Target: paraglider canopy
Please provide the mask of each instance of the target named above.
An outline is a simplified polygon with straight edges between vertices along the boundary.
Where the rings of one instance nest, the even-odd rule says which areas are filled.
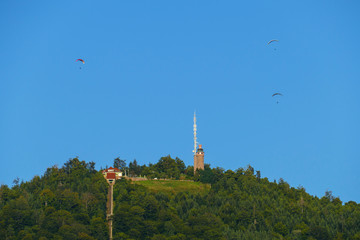
[[[280,93],[275,93],[271,96],[273,97],[277,95],[282,96],[284,95]]]
[[[84,65],[85,63],[86,62],[82,59],[77,59],[76,62],[79,61],[81,61]]]
[[[283,94],[277,92],[277,93],[272,94],[272,97],[277,96],[283,96]],[[279,102],[280,101],[275,102],[278,104]]]
[[[270,40],[267,44],[268,44],[268,45],[272,43],[273,42],[279,42],[279,40],[275,39]]]

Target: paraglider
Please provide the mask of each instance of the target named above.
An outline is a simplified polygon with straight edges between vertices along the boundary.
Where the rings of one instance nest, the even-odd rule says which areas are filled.
[[[76,62],[79,61],[81,61],[84,65],[85,63],[86,62],[82,59],[77,59]]]
[[[272,94],[272,97],[277,96],[283,96],[283,94],[277,92],[277,93]],[[278,104],[279,102],[280,101],[275,102]]]
[[[280,41],[276,39],[272,39],[274,40],[271,40],[267,43],[268,45],[273,42],[278,42]]]
[[[76,62],[79,61],[83,63],[84,65],[85,63],[86,62],[82,59],[77,59]],[[80,69],[82,69],[81,66]]]
[[[271,96],[273,97],[277,95],[282,96],[284,95],[280,93],[275,93]]]
[[[279,40],[275,39],[270,40],[267,44],[268,45],[274,42],[279,42]],[[273,49],[276,50],[276,48]]]

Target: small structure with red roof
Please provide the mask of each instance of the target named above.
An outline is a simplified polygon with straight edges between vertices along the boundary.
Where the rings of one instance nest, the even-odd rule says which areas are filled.
[[[112,238],[112,229],[113,209],[113,185],[115,184],[116,180],[121,178],[123,176],[121,171],[117,168],[109,167],[111,168],[106,169],[102,171],[104,177],[108,183],[109,185],[108,195],[107,206],[107,216],[109,231],[109,236],[111,240]]]
[[[111,184],[115,183],[116,180],[121,178],[123,176],[121,171],[117,168],[109,167],[111,168],[106,169],[102,171],[104,177],[107,181],[110,185]]]

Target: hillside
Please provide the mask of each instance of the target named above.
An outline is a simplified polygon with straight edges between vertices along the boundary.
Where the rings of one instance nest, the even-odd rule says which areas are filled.
[[[114,211],[113,224],[114,240],[125,239],[147,239],[151,240],[174,239],[182,240],[205,239],[320,239],[360,239],[360,205],[355,202],[342,203],[340,199],[332,196],[331,192],[327,192],[324,197],[320,198],[309,195],[302,187],[294,188],[281,179],[277,182],[271,182],[266,178],[260,178],[260,171],[255,172],[251,166],[233,171],[207,167],[191,177],[191,167],[186,167],[178,160],[167,157],[161,158],[157,164],[140,167],[141,173],[150,169],[152,174],[166,177],[173,176],[185,177],[194,181],[162,181],[158,180],[134,182],[124,179],[118,180],[114,186]],[[61,168],[55,167],[48,168],[43,176],[35,176],[30,182],[16,182],[12,188],[5,185],[0,186],[0,239],[80,239],[108,239],[107,223],[105,217],[107,192],[108,186],[100,171],[95,171],[95,164],[74,158],[65,163]]]
[[[176,194],[180,192],[187,192],[193,194],[197,193],[204,194],[208,193],[210,190],[211,186],[210,184],[206,184],[199,182],[188,181],[170,180],[164,181],[166,180],[150,180],[146,181],[137,181],[133,183],[136,184],[144,186],[150,191],[156,193],[160,192],[165,193],[169,193]]]

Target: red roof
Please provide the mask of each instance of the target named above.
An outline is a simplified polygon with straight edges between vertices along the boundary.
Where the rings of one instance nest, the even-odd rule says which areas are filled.
[[[110,169],[111,171],[112,172],[119,172],[121,171],[117,168],[109,167],[111,168],[109,168],[103,171],[108,172]]]
[[[106,175],[106,179],[116,179],[116,174],[114,173],[107,173]]]

